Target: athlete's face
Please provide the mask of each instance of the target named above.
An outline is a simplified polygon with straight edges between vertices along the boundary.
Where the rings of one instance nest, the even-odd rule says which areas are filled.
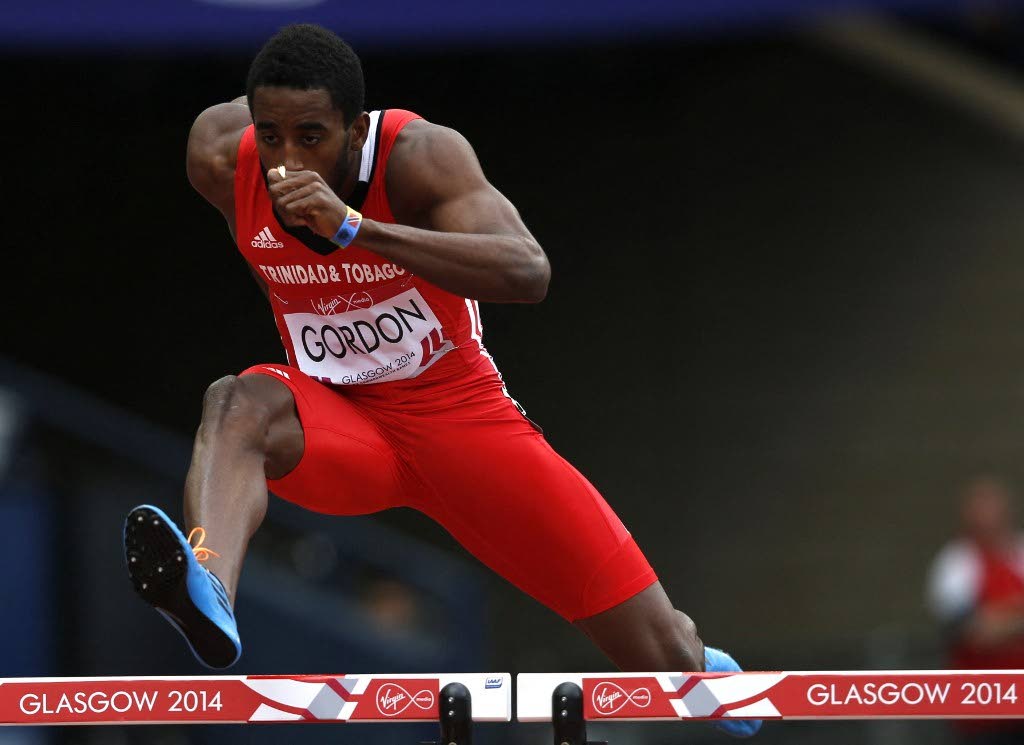
[[[317,172],[329,186],[336,190],[344,184],[347,178],[359,164],[358,157],[367,135],[369,119],[365,112],[348,127],[341,112],[333,106],[328,92],[324,89],[302,90],[284,87],[265,86],[256,88],[253,94],[253,117],[260,160],[265,170],[284,164],[288,170],[311,170]]]

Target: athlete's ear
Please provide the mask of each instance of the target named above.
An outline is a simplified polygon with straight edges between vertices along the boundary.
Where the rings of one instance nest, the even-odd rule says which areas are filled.
[[[355,151],[361,150],[366,141],[368,135],[370,123],[370,118],[368,112],[363,112],[353,121],[349,146],[350,150]]]

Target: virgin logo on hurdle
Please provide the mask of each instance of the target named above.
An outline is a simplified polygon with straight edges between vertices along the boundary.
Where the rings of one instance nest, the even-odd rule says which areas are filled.
[[[392,717],[400,715],[412,706],[425,711],[429,710],[434,706],[435,696],[433,692],[427,689],[420,690],[416,694],[411,694],[401,686],[393,684],[389,684],[381,687],[378,691],[375,699],[379,712],[385,716]]]
[[[626,706],[630,704],[640,709],[647,708],[651,702],[651,694],[649,689],[645,687],[639,687],[629,693],[617,684],[609,682],[599,682],[593,690],[592,701],[595,711],[600,714],[609,715],[617,713]]]

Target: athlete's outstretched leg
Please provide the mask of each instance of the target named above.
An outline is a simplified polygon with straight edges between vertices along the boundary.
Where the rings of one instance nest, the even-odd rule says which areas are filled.
[[[437,521],[472,554],[509,581],[584,631],[620,667],[628,671],[726,671],[731,657],[703,645],[691,620],[672,606],[655,573],[623,523],[589,481],[558,454],[508,397],[498,377],[486,378],[437,409],[438,414],[387,415],[403,433],[408,466],[425,486],[409,504]],[[722,722],[723,727],[736,734],[749,734],[757,725],[741,728],[742,722]]]
[[[617,606],[589,618],[574,622],[611,660],[621,670],[627,672],[650,671],[704,671],[704,647],[693,621],[686,615],[674,609],[660,583],[656,583]]]
[[[222,378],[208,389],[185,490],[186,527],[191,529],[187,537],[160,508],[144,504],[131,511],[125,525],[125,550],[129,573],[139,594],[169,620],[186,639],[198,659],[209,667],[222,668],[234,664],[242,651],[233,612],[233,600],[248,541],[263,520],[267,505],[267,477],[278,478],[294,468],[303,455],[304,437],[289,387],[266,375]]]
[[[210,386],[205,397],[202,418],[195,440],[191,464],[185,484],[184,508],[186,528],[204,528],[209,549],[217,553],[206,560],[205,565],[223,584],[233,605],[243,560],[250,538],[262,522],[266,512],[268,496],[266,480],[280,478],[292,470],[302,458],[304,443],[303,430],[295,409],[293,394],[285,384],[267,374],[224,377]]]
[[[699,637],[694,623],[686,614],[674,609],[660,583],[656,582],[633,597],[608,610],[574,622],[623,672],[687,672],[737,672],[741,669],[730,656],[720,650],[705,646]],[[760,720],[720,720],[717,724],[728,733],[742,737],[749,736],[757,732],[761,724]]]

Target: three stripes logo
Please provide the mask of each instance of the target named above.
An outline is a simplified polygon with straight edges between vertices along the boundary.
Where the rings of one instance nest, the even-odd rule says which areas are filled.
[[[422,352],[420,364],[420,367],[425,367],[435,361],[436,357],[451,350],[454,346],[452,342],[443,338],[437,328],[433,328],[428,335],[421,340],[421,348]]]
[[[268,226],[263,229],[252,239],[251,246],[255,248],[283,248],[284,244],[276,239],[271,233]]]

